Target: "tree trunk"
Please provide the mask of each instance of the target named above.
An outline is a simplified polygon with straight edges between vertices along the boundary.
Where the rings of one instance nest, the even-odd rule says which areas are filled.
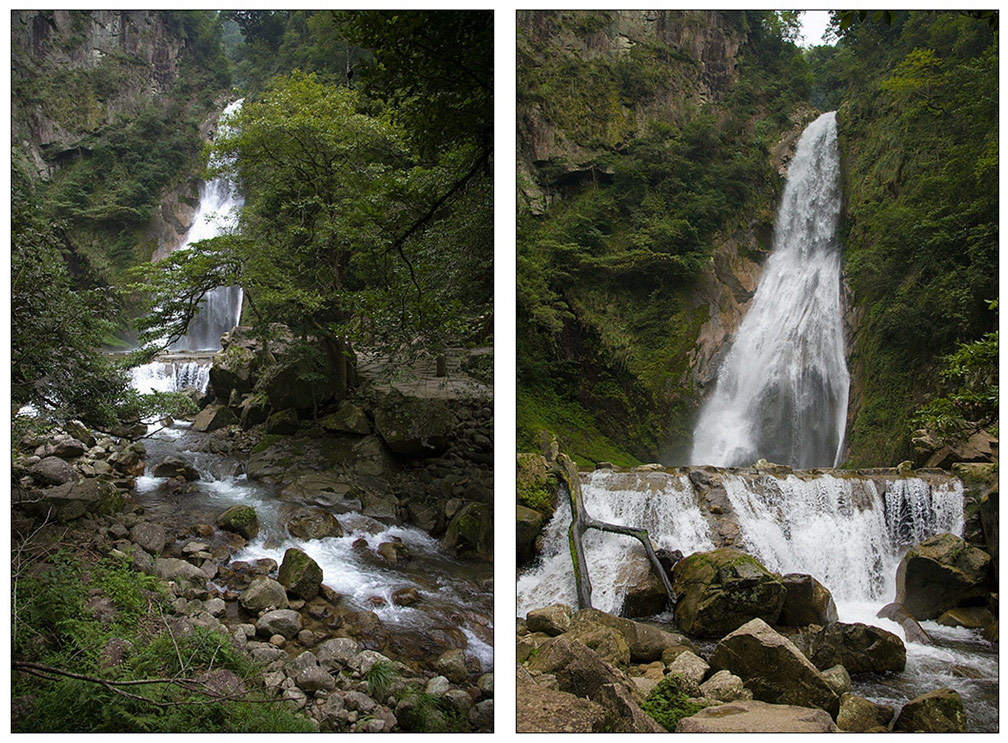
[[[572,520],[568,534],[578,599],[579,609],[591,608],[591,584],[583,546],[583,534],[590,529],[635,537],[643,545],[653,569],[661,580],[667,594],[670,606],[674,606],[675,598],[671,583],[652,546],[646,530],[599,521],[588,515],[584,507],[576,465],[563,452],[556,458],[556,467],[559,484],[558,495],[567,499],[571,508]]]

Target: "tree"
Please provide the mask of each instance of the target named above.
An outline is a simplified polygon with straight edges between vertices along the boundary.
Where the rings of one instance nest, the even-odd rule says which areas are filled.
[[[143,271],[144,281],[134,289],[149,292],[152,307],[145,323],[146,341],[182,334],[201,296],[215,285],[241,284],[256,324],[285,323],[303,340],[336,337],[379,346],[391,354],[426,348],[435,350],[466,335],[467,321],[488,303],[489,275],[474,268],[471,255],[483,252],[491,239],[489,189],[459,184],[458,172],[471,164],[471,148],[459,147],[442,154],[434,164],[421,165],[404,132],[387,111],[366,114],[361,94],[352,88],[323,84],[314,74],[297,73],[279,78],[258,100],[248,101],[230,122],[224,122],[213,147],[213,173],[230,176],[247,196],[237,233],[206,241]]]

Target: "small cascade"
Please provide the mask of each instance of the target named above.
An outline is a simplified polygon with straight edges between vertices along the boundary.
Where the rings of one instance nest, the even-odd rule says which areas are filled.
[[[704,405],[695,430],[690,462],[697,465],[744,466],[763,458],[798,468],[837,466],[841,457],[848,399],[849,377],[846,366],[841,316],[839,222],[841,195],[836,120],[834,112],[821,115],[801,136],[790,169],[775,227],[773,248],[752,301],[719,371],[714,392]]]
[[[915,477],[886,480],[881,487],[878,481],[825,474],[812,478],[762,476],[754,479],[727,473],[723,479],[726,491],[737,517],[744,550],[753,555],[770,570],[779,573],[808,573],[828,587],[837,602],[889,602],[895,595],[895,572],[904,548],[942,531],[961,534],[963,527],[963,492],[961,482],[932,484]]]
[[[169,357],[163,357],[162,359],[131,369],[131,386],[142,393],[161,392],[176,392],[188,389],[194,389],[202,393],[206,392],[209,382],[210,360],[174,360]]]
[[[654,547],[672,550],[679,549],[685,554],[714,548],[708,526],[695,500],[692,484],[686,476],[670,477],[657,473],[596,471],[582,476],[581,486],[586,510],[594,517],[610,523],[647,528]],[[520,576],[517,589],[519,614],[523,614],[531,609],[559,602],[573,606],[577,604],[567,533],[571,520],[570,511],[566,503],[561,503],[545,531],[542,563],[539,567]],[[593,606],[611,613],[620,613],[630,577],[623,570],[634,554],[644,555],[644,551],[634,539],[593,531],[586,532],[584,545],[593,587]]]
[[[218,287],[207,293],[201,302],[198,313],[189,326],[187,334],[172,345],[172,351],[195,351],[220,349],[220,336],[238,324],[244,295],[240,287]],[[233,185],[225,178],[219,177],[202,185],[200,191],[200,201],[191,227],[179,249],[184,250],[196,243],[225,233],[230,227],[235,213],[244,203],[244,197],[237,193]],[[221,119],[240,109],[243,98],[232,103],[222,112]]]
[[[769,569],[781,573],[810,573],[827,587],[838,602],[874,603],[877,608],[894,597],[896,568],[906,547],[936,533],[963,533],[963,488],[959,479],[889,476],[865,477],[837,473],[805,472],[781,477],[750,470],[720,471],[718,475],[733,514],[716,517],[721,521],[732,519],[739,529],[734,546],[753,555]],[[646,528],[655,547],[681,551],[685,555],[718,547],[706,490],[694,486],[685,469],[667,472],[603,471],[582,474],[582,489],[586,511],[597,519]],[[567,534],[571,514],[565,503],[559,505],[545,532],[541,561],[518,577],[518,613],[557,602],[577,605]],[[595,607],[618,614],[629,586],[622,569],[639,547],[633,540],[590,531],[585,539]]]

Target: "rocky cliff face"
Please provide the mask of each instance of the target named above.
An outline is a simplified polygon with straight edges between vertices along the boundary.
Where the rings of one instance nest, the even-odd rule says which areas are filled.
[[[606,168],[598,163],[598,154],[644,132],[648,119],[679,121],[687,107],[722,98],[735,82],[737,54],[744,35],[727,24],[723,16],[711,11],[677,11],[662,10],[590,12],[518,11],[519,65],[534,70],[538,56],[563,57],[575,64],[601,64],[618,65],[634,56],[653,53],[660,44],[673,50],[659,79],[649,81],[654,88],[645,97],[632,97],[628,90],[612,91],[577,86],[575,80],[564,94],[541,100],[520,81],[517,105],[519,187],[528,206],[538,214],[572,181],[604,175]],[[562,109],[590,112],[594,119],[588,127],[571,127]],[[550,176],[544,179],[543,168],[549,169]]]
[[[64,159],[73,156],[87,137],[120,116],[136,116],[153,97],[164,95],[177,79],[182,39],[167,26],[161,13],[149,11],[32,11],[12,12],[12,60],[15,83],[12,98],[12,141],[20,145],[44,178],[52,174]]]

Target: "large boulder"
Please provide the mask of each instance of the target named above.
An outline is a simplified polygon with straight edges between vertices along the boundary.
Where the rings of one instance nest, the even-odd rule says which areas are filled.
[[[982,602],[986,595],[991,561],[990,556],[951,533],[943,533],[930,538],[908,550],[898,566],[896,578],[896,602],[901,604],[918,620],[933,619],[949,609],[972,602]]]
[[[781,625],[798,626],[813,624],[824,626],[837,621],[838,615],[835,603],[828,589],[813,577],[807,574],[791,573],[783,576],[782,581],[786,589],[786,594],[777,623]]]
[[[327,509],[320,507],[305,507],[297,510],[288,520],[287,527],[290,534],[299,539],[305,540],[322,539],[330,537],[342,537],[345,533],[340,523]]]
[[[174,535],[169,533],[168,529],[163,525],[146,521],[140,521],[130,529],[129,536],[130,540],[152,555],[157,556],[164,550],[166,546],[174,541]]]
[[[152,474],[156,477],[163,477],[172,478],[179,477],[187,481],[196,481],[200,479],[199,473],[192,464],[179,457],[173,456],[167,456],[161,463],[155,466]]]
[[[124,501],[122,493],[112,482],[95,478],[86,478],[81,480],[68,482],[62,485],[33,492],[30,501],[17,504],[19,508],[23,508],[40,518],[65,522],[72,521],[87,515],[111,515],[122,510]]]
[[[35,481],[43,485],[61,485],[79,479],[72,465],[60,457],[54,456],[47,456],[31,466],[28,471]]]
[[[444,451],[454,420],[446,400],[411,397],[394,393],[386,396],[375,411],[375,429],[392,452],[398,455],[408,457],[430,456]]]
[[[637,694],[634,686],[627,676],[617,668],[604,660],[596,653],[579,641],[568,639],[562,635],[543,642],[538,652],[527,664],[530,671],[555,675],[559,689],[583,697],[594,698],[605,684],[620,684],[633,694]]]
[[[607,712],[607,716],[612,720],[611,733],[661,733],[666,732],[662,726],[642,709],[636,698],[623,686],[617,684],[606,684],[600,688],[595,697]]]
[[[893,726],[893,731],[904,732],[951,733],[967,733],[965,710],[959,694],[953,690],[945,688],[926,693],[906,703],[900,712]]]
[[[553,636],[559,635],[570,629],[572,613],[570,607],[564,604],[556,604],[531,610],[526,614],[526,627],[531,632],[541,632]]]
[[[567,639],[579,641],[594,651],[607,662],[617,667],[626,668],[630,662],[630,651],[625,639],[616,629],[602,624],[586,622],[579,622],[564,634]]]
[[[296,548],[290,548],[286,550],[278,572],[278,582],[292,595],[299,599],[310,600],[316,596],[319,592],[323,576],[323,572],[319,565],[309,556],[301,550]]]
[[[645,617],[661,613],[668,603],[669,598],[661,578],[656,574],[643,548],[638,547],[620,566],[616,580],[617,584],[627,586],[620,614],[625,617]]]
[[[597,609],[592,608],[578,611],[572,618],[572,626],[584,622],[612,627],[622,634],[630,651],[631,663],[646,663],[661,659],[668,649],[684,649],[696,651],[692,643],[681,635],[663,630],[651,625],[612,615]]]
[[[206,592],[207,576],[201,569],[184,560],[176,558],[158,558],[153,561],[152,571],[154,575],[163,580],[174,582],[179,589],[179,594],[193,596],[200,595]]]
[[[252,613],[257,613],[265,609],[286,609],[289,605],[287,594],[283,585],[267,576],[257,576],[239,597],[238,602],[243,608]]]
[[[475,502],[469,502],[454,515],[448,525],[442,544],[445,549],[460,556],[476,556],[486,559],[492,558],[493,552],[493,535],[492,508],[486,504]]]
[[[517,561],[519,566],[529,563],[534,559],[536,552],[536,540],[542,529],[544,522],[543,514],[520,504],[516,504],[516,545]]]
[[[259,354],[261,347],[253,337],[251,327],[239,326],[223,336],[222,341],[223,349],[213,357],[209,373],[210,383],[217,395],[227,400],[232,390],[236,390],[241,394],[250,393],[255,385]]]
[[[321,426],[327,431],[335,433],[348,433],[367,436],[371,434],[371,426],[363,409],[359,406],[348,401],[343,401],[335,412],[327,416],[320,421]]]
[[[300,613],[290,609],[276,609],[263,614],[256,623],[256,634],[268,638],[278,634],[289,640],[298,634],[301,627]]]
[[[850,693],[844,693],[841,698],[840,710],[837,717],[837,725],[843,732],[886,732],[896,712],[890,707],[881,705]]]
[[[605,732],[607,721],[605,711],[599,704],[566,692],[559,691],[535,684],[519,665],[519,681],[516,688],[516,705],[517,733]]]
[[[259,528],[258,518],[254,509],[250,506],[236,505],[229,508],[217,516],[215,523],[222,529],[239,534],[246,539],[252,539],[258,534]]]
[[[691,716],[680,720],[675,733],[816,733],[833,732],[837,730],[829,714],[821,709],[782,704],[770,704],[760,701],[736,701],[727,704],[706,708]]]
[[[813,641],[810,659],[817,668],[824,670],[838,664],[842,664],[850,674],[878,672],[902,672],[906,663],[906,651],[903,642],[897,635],[877,627],[860,623],[845,623],[837,622],[824,628]]]
[[[722,548],[709,552],[695,553],[678,562],[673,571],[673,586],[677,599],[675,614],[679,627],[689,635],[719,637],[758,617],[769,623],[777,621],[787,591],[780,578],[771,573],[752,557],[732,548]]]
[[[825,709],[834,718],[839,708],[839,697],[823,675],[792,642],[775,631],[762,619],[754,618],[720,640],[710,660],[711,667],[716,670],[727,670],[743,679],[745,686],[752,691],[754,699],[777,704],[787,704]]]
[[[193,430],[201,432],[210,432],[239,422],[232,411],[227,406],[218,404],[210,404],[200,411],[194,420],[192,426]]]

